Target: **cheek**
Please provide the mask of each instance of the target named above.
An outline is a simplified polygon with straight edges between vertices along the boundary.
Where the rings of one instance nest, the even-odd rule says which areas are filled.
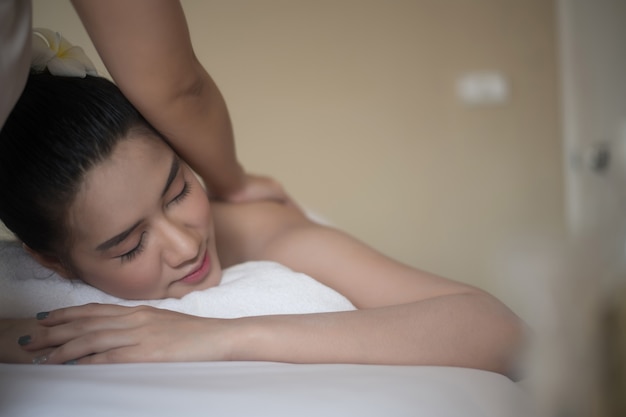
[[[162,296],[156,293],[160,289],[159,283],[161,279],[161,274],[160,263],[155,260],[155,255],[150,253],[144,253],[142,259],[138,259],[128,264],[123,264],[118,260],[109,261],[95,265],[90,265],[85,271],[83,281],[90,285],[116,297],[128,299],[149,299]]]
[[[209,199],[201,188],[198,192],[192,194],[189,204],[189,213],[194,219],[194,223],[200,226],[209,227],[212,225],[211,209]]]

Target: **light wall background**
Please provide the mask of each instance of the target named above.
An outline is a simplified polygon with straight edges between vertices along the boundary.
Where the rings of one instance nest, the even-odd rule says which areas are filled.
[[[512,306],[518,303],[497,266],[504,251],[531,236],[553,236],[561,234],[564,221],[561,136],[560,128],[555,3],[548,0],[183,0],[196,54],[224,92],[233,119],[239,156],[249,171],[271,175],[281,181],[297,200],[323,217],[385,253],[411,265],[490,290]],[[457,78],[472,71],[500,71],[510,83],[510,97],[503,105],[472,107],[460,102],[455,91]],[[106,73],[68,0],[34,0],[34,25],[58,30],[72,42],[83,46],[102,72]]]

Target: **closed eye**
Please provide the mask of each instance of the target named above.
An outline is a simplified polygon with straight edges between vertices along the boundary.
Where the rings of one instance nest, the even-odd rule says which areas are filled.
[[[180,193],[173,198],[170,202],[168,202],[167,206],[173,205],[181,202],[189,195],[190,191],[191,185],[188,181],[184,181],[184,184],[182,189]]]
[[[127,252],[119,256],[122,262],[123,263],[131,261],[137,256],[142,253],[145,248],[144,240],[144,236],[147,232],[143,232],[137,245],[133,248]]]

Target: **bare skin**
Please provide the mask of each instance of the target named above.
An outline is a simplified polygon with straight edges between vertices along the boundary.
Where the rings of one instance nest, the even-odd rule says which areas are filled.
[[[219,89],[194,53],[184,12],[179,2],[170,0],[106,0],[71,0],[107,69],[124,94],[204,180],[213,198],[231,202],[240,202],[266,199],[289,203],[289,197],[278,182],[268,177],[246,173],[237,158],[231,121],[225,101]]]
[[[111,305],[88,305],[52,311],[45,319],[0,320],[0,362],[59,364],[72,361],[82,364],[101,363],[230,360],[251,360],[305,363],[352,363],[459,366],[508,373],[523,339],[523,324],[509,309],[484,291],[400,264],[338,230],[313,223],[294,205],[255,200],[265,198],[282,202],[289,201],[281,187],[269,180],[246,175],[237,162],[227,110],[218,89],[193,55],[179,3],[166,0],[106,1],[72,0],[110,72],[130,100],[167,139],[172,146],[205,179],[211,191],[222,199],[240,204],[212,203],[210,209],[215,229],[215,240],[208,224],[192,230],[186,202],[173,204],[184,188],[181,176],[160,196],[164,184],[154,185],[154,199],[149,195],[139,204],[136,199],[151,189],[137,178],[166,178],[173,154],[144,146],[133,158],[108,168],[113,180],[89,182],[100,196],[106,183],[125,186],[110,192],[121,195],[124,203],[112,208],[112,199],[82,207],[105,207],[104,212],[85,213],[95,220],[83,222],[81,231],[88,231],[104,221],[106,214],[121,212],[123,207],[141,210],[138,233],[131,233],[129,248],[117,252],[118,256],[142,239],[144,223],[148,229],[148,243],[160,248],[152,253],[157,273],[146,276],[147,282],[154,277],[157,286],[153,294],[167,294],[158,279],[169,279],[197,264],[202,254],[216,251],[222,267],[250,260],[273,260],[305,273],[343,294],[359,309],[351,312],[251,317],[228,320],[196,317],[148,307],[129,308]],[[78,277],[101,289],[106,275],[84,263]],[[39,260],[65,276],[77,275],[50,260]],[[198,194],[194,194],[194,221],[202,217]],[[112,284],[107,290],[122,292],[126,289]],[[124,225],[135,224],[135,218],[124,219]],[[218,246],[206,250],[207,240]],[[128,71],[128,66],[136,66],[140,71]],[[144,294],[142,287],[132,297]],[[132,147],[121,154],[132,155]],[[78,248],[86,253],[91,246]],[[190,65],[172,65],[183,61]]]
[[[295,208],[271,203],[252,203],[239,205],[213,204],[219,253],[225,266],[246,260],[263,259],[273,260],[308,274],[345,295],[360,309],[353,312],[258,317],[229,320],[198,318],[147,307],[130,308],[114,306],[90,305],[53,311],[44,321],[30,322],[32,341],[23,348],[30,356],[14,346],[22,361],[29,362],[45,353],[47,363],[61,363],[79,358],[78,363],[95,363],[155,361],[253,360],[307,363],[332,362],[458,366],[483,369],[506,374],[513,363],[522,335],[522,325],[512,312],[491,296],[479,290],[402,265],[380,254],[339,231],[314,224]],[[15,340],[19,332],[9,329]],[[48,346],[60,346],[49,351]]]

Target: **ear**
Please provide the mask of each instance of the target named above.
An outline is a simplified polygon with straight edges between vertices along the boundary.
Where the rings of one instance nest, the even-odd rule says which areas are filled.
[[[63,263],[58,257],[51,255],[46,255],[36,251],[32,249],[23,243],[22,245],[24,250],[31,256],[40,264],[46,268],[52,270],[60,276],[67,279],[71,279],[72,275],[70,271]]]

